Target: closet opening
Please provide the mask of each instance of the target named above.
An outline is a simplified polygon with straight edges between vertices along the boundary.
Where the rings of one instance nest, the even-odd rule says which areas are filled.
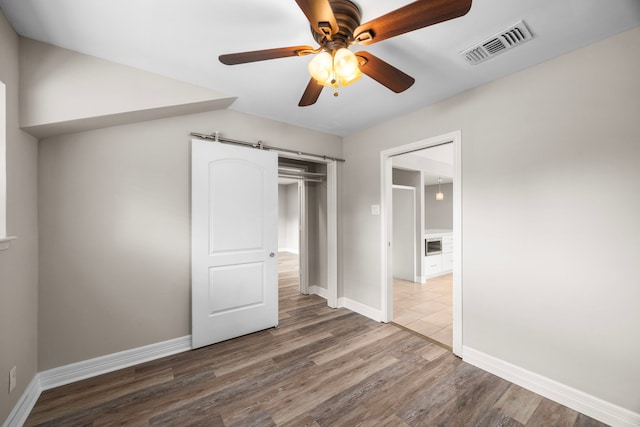
[[[304,294],[315,294],[327,299],[327,304],[331,307],[337,306],[337,276],[332,273],[334,264],[337,260],[337,253],[334,247],[336,239],[333,225],[335,221],[335,212],[333,200],[335,196],[335,163],[324,163],[280,157],[278,164],[278,253],[279,283],[281,289],[286,288],[289,293],[294,286],[298,292]]]

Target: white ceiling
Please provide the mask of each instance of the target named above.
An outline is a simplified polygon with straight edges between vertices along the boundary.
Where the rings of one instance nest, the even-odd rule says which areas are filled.
[[[223,92],[238,97],[231,109],[337,135],[347,135],[393,117],[407,113],[487,82],[532,66],[567,52],[640,25],[640,0],[475,0],[470,12],[464,17],[419,30],[360,49],[367,50],[414,77],[417,82],[408,90],[398,95],[366,77],[341,91],[337,98],[326,88],[315,105],[302,108],[297,105],[309,79],[307,65],[311,57],[295,57],[227,67],[216,60],[219,54],[297,45],[315,45],[304,15],[293,0],[109,0],[0,0],[0,7],[20,35]],[[479,65],[470,66],[457,53],[521,20],[525,21],[535,39]],[[358,0],[365,22],[410,2],[406,0]]]

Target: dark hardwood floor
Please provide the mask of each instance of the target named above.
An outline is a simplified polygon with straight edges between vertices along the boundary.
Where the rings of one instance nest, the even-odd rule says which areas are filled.
[[[168,357],[47,391],[41,395],[26,424],[30,426],[109,426],[113,425],[160,426],[531,426],[599,426],[603,424],[465,363],[443,348],[390,324],[382,324],[344,309],[329,309],[321,297],[299,295],[295,258],[280,253],[280,328],[263,331],[214,345]]]

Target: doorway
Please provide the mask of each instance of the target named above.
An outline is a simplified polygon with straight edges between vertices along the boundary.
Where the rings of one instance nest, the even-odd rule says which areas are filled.
[[[393,158],[400,155],[446,144],[451,144],[453,151],[453,183],[452,187],[453,211],[453,229],[451,235],[452,246],[451,261],[453,274],[452,293],[452,345],[453,353],[462,356],[462,277],[461,270],[462,262],[461,258],[462,254],[461,245],[462,238],[461,215],[461,190],[462,186],[461,167],[461,131],[456,131],[451,133],[423,140],[386,150],[381,152],[381,211],[384,216],[382,220],[382,266],[381,285],[382,313],[383,321],[388,322],[394,319],[393,294],[393,279],[394,266],[393,253],[395,242],[393,234]],[[421,277],[429,277],[429,266],[422,264]],[[424,223],[420,230],[420,234],[424,237]],[[425,255],[423,247],[420,254],[423,261]]]
[[[292,279],[296,281],[299,293],[318,295],[326,299],[329,307],[337,307],[337,170],[335,161],[304,160],[283,156],[279,157],[279,255],[287,262],[282,263],[281,272],[290,287]]]

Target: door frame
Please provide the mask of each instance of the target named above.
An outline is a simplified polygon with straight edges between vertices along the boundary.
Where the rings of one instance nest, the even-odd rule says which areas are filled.
[[[462,274],[462,182],[461,162],[462,144],[462,134],[460,129],[452,132],[381,151],[381,249],[381,294],[382,322],[390,322],[393,318],[393,260],[391,246],[393,240],[392,195],[392,157],[398,155],[447,143],[453,143],[453,240],[454,244],[453,281],[453,353],[462,358],[463,337],[462,300],[463,279]]]
[[[337,186],[338,174],[338,161],[329,159],[320,159],[302,154],[290,154],[286,152],[278,152],[279,157],[285,159],[303,160],[315,163],[325,164],[327,169],[326,175],[327,195],[327,246],[326,251],[327,265],[326,269],[327,287],[327,305],[332,308],[338,308],[338,231],[337,222],[338,190]],[[300,260],[306,263],[305,268],[307,291],[308,293],[308,235],[306,229],[302,234],[300,244],[302,254],[302,237],[304,237],[304,246],[305,257]],[[305,216],[305,228],[308,223]],[[305,209],[305,215],[307,215],[306,208]]]
[[[298,204],[299,222],[298,224],[299,228],[298,232],[299,236],[299,252],[298,256],[299,264],[299,292],[306,295],[309,294],[308,249],[308,222],[306,202],[306,183],[302,180],[298,180]]]

